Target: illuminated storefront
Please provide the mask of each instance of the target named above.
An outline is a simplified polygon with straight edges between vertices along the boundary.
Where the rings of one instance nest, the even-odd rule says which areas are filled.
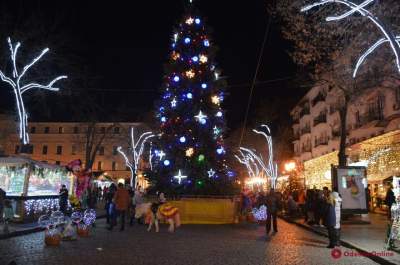
[[[383,180],[391,176],[396,176],[400,175],[400,130],[396,130],[361,142],[353,145],[347,148],[348,161],[348,165],[353,166],[363,166],[367,167],[367,178],[369,184],[377,185],[382,192],[384,191]],[[310,188],[314,187],[321,188],[325,186],[331,187],[331,175],[330,170],[332,164],[337,165],[338,163],[338,152],[336,151],[304,162],[304,169],[303,174],[306,180],[306,186]]]

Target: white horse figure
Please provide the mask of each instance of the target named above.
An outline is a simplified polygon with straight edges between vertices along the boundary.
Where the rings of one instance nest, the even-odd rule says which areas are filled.
[[[143,216],[149,219],[149,225],[147,231],[151,231],[153,224],[154,224],[156,232],[159,232],[159,221],[164,220],[169,224],[168,232],[174,232],[176,228],[178,228],[181,224],[180,216],[179,212],[177,208],[166,204],[165,207],[168,207],[175,213],[170,217],[165,216],[159,208],[164,205],[158,205],[154,203],[148,203],[143,203],[136,206],[135,213],[135,218],[137,219]]]

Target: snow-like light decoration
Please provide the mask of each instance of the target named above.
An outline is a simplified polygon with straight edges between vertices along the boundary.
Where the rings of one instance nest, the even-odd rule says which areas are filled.
[[[202,54],[199,56],[199,61],[204,64],[205,63],[207,63],[208,59],[208,57],[206,55]]]
[[[192,59],[193,62],[196,62],[200,59],[196,56],[193,56]]]
[[[193,78],[195,76],[195,72],[191,69],[185,72],[186,77],[191,78]]]
[[[223,147],[222,146],[218,148],[216,149],[218,150],[216,150],[219,155],[223,154],[224,152],[225,154],[225,151]]]
[[[174,107],[172,108],[176,107],[177,103],[177,100],[174,98],[171,102],[171,107]]]
[[[193,95],[193,94],[189,92],[189,93],[186,94],[186,96],[188,99],[192,99]]]
[[[191,38],[186,37],[184,40],[185,43],[188,44],[189,44],[191,40],[189,39]]]
[[[181,143],[185,143],[186,141],[186,137],[185,136],[181,136],[179,139],[179,140]]]
[[[250,155],[239,149],[239,152],[241,156],[235,155],[236,159],[242,164],[245,165],[248,172],[249,177],[252,178],[261,177],[260,174],[259,166],[258,165],[254,158]]]
[[[35,65],[49,50],[49,48],[46,48],[36,57],[28,64],[24,66],[22,70],[19,70],[17,66],[16,58],[18,50],[22,43],[18,42],[14,45],[13,44],[10,37],[6,40],[8,41],[10,52],[10,57],[12,64],[13,72],[11,77],[7,77],[0,69],[0,76],[1,80],[7,83],[12,87],[14,94],[16,102],[17,109],[19,122],[19,137],[21,141],[24,145],[29,144],[28,123],[28,116],[26,112],[25,104],[22,96],[26,92],[34,88],[39,89],[43,89],[51,91],[59,91],[59,88],[53,86],[56,82],[62,79],[66,79],[68,77],[64,75],[57,77],[51,81],[46,85],[38,84],[40,83],[33,82],[26,84],[21,84],[21,80],[31,67]]]
[[[196,24],[200,24],[201,22],[202,21],[198,18],[196,18],[195,21]]]
[[[163,157],[166,155],[164,151],[160,150],[161,151],[156,152],[156,154],[159,158],[159,160],[163,160]]]
[[[184,175],[182,175],[181,170],[179,170],[177,175],[174,176],[175,180],[176,178],[178,182],[178,184],[181,184],[183,178],[184,179],[188,177]]]
[[[215,80],[218,80],[219,78],[219,73],[218,72],[214,72]]]
[[[211,168],[209,168],[211,169],[207,171],[208,175],[209,178],[215,177],[214,176],[216,172]]]
[[[221,111],[218,111],[215,116],[218,117],[222,117],[223,115]]]
[[[212,104],[213,103],[217,105],[221,104],[220,103],[220,99],[219,96],[215,95],[211,97]]]
[[[210,46],[209,39],[208,41],[207,39],[203,41],[203,45],[206,47],[209,47]]]
[[[164,165],[165,166],[169,166],[170,165],[170,161],[166,159],[166,161],[165,159],[163,163]]]
[[[176,82],[179,82],[180,79],[179,76],[174,76],[173,80]]]
[[[194,20],[192,17],[189,17],[185,22],[186,24],[191,25],[193,24]]]
[[[178,37],[178,33],[176,33],[172,36],[174,36],[174,42],[177,42]]]
[[[207,84],[206,83],[202,83],[201,87],[204,89],[208,88],[207,87]]]
[[[199,123],[204,124],[206,121],[207,116],[202,113],[202,111],[199,111],[198,115],[196,115],[194,116],[198,122],[201,122]]]
[[[185,151],[185,155],[188,157],[191,157],[194,153],[194,148],[191,147],[189,148]]]
[[[342,4],[350,8],[350,10],[341,15],[335,16],[328,16],[325,21],[334,21],[341,20],[355,13],[357,13],[367,18],[376,25],[381,32],[385,36],[372,45],[358,60],[356,64],[355,68],[353,72],[353,78],[355,78],[357,74],[359,68],[365,60],[367,56],[371,53],[382,44],[388,41],[395,57],[395,63],[398,71],[400,72],[400,61],[399,57],[400,51],[400,43],[398,37],[395,37],[394,33],[389,30],[378,18],[369,11],[364,8],[375,0],[366,0],[360,4],[356,4],[350,1],[346,0],[324,0],[306,6],[301,9],[302,13],[303,12],[313,9],[315,7],[324,5],[332,3]]]
[[[217,126],[214,126],[213,131],[214,135],[219,135],[221,131]]]
[[[131,179],[130,184],[133,188],[137,186],[137,172],[140,160],[144,150],[146,142],[151,138],[157,136],[150,132],[146,132],[140,135],[138,139],[136,141],[135,138],[134,128],[132,126],[130,135],[131,137],[130,142],[130,146],[129,150],[131,154],[132,161],[130,160],[126,154],[122,151],[122,147],[120,145],[117,149],[118,152],[123,156],[125,160],[126,166],[130,168],[131,174]]]
[[[161,122],[166,122],[166,117],[162,116],[164,117],[161,117]]]

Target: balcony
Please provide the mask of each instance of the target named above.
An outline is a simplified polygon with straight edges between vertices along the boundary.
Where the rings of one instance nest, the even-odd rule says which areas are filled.
[[[341,133],[340,130],[341,129],[336,129],[332,131],[332,138],[339,138]]]
[[[314,147],[317,147],[323,145],[327,145],[328,143],[328,138],[326,137],[321,137],[316,139],[315,140]]]
[[[308,134],[306,133],[311,133],[311,131],[310,126],[305,126],[307,127],[303,127],[300,132],[301,135]]]
[[[326,114],[320,114],[320,115],[315,118],[314,119],[314,123],[313,121],[314,126],[315,126],[321,123],[326,123]]]
[[[301,151],[302,153],[311,152],[311,145],[307,145],[309,146],[303,146],[301,149]]]
[[[322,102],[326,101],[325,100],[325,96],[323,94],[319,93],[311,102],[312,107],[314,107],[317,103]]]
[[[368,123],[374,121],[378,121],[383,120],[383,115],[382,111],[376,110],[378,111],[371,111],[363,115],[358,116],[357,119],[355,126],[355,128],[359,128]]]
[[[310,109],[308,108],[303,108],[300,113],[301,118],[303,116],[311,114],[310,113]]]

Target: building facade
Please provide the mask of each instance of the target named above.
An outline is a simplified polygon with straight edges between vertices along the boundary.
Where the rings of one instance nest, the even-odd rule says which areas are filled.
[[[369,183],[380,183],[386,178],[400,173],[397,163],[398,144],[400,140],[397,136],[400,132],[400,86],[398,82],[386,80],[381,85],[371,88],[366,88],[350,102],[346,119],[347,133],[346,151],[349,165],[358,165],[367,166],[368,179]],[[295,138],[293,142],[295,159],[303,165],[306,186],[311,187],[315,186],[319,187],[330,185],[330,170],[331,164],[338,164],[337,154],[339,149],[340,131],[340,123],[338,107],[339,97],[337,91],[331,91],[328,85],[316,85],[304,96],[291,112],[293,122],[292,126]]]
[[[143,131],[146,129],[144,125],[140,123],[125,122],[121,123],[98,123],[76,122],[29,122],[29,129],[30,145],[28,149],[28,156],[35,160],[65,166],[72,160],[79,159],[84,163],[86,162],[87,148],[96,148],[97,144],[99,147],[92,165],[92,171],[98,173],[97,175],[117,181],[126,180],[128,183],[131,175],[129,168],[126,167],[125,160],[117,150],[117,146],[122,146],[125,151],[128,148],[130,139],[130,130],[133,126],[137,131]],[[12,121],[9,117],[2,116],[0,120],[0,152],[4,155],[18,155],[20,148],[20,143],[17,131],[16,123]],[[139,183],[146,187],[144,177],[139,173]],[[147,166],[144,161],[139,165],[143,168]],[[89,132],[93,129],[93,133]]]

